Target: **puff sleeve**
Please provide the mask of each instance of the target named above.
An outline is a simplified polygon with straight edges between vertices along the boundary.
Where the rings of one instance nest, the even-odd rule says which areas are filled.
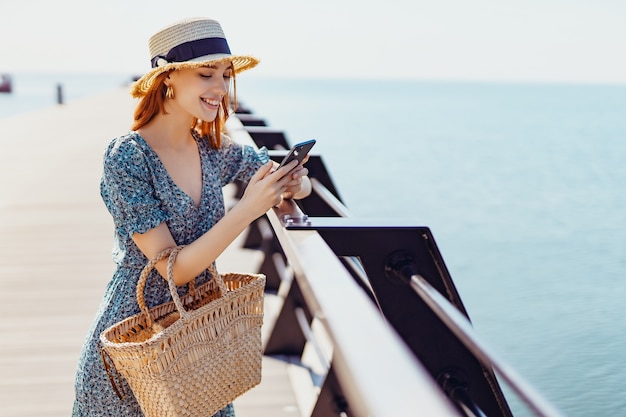
[[[100,187],[101,195],[108,210],[112,216],[117,234],[129,238],[135,233],[144,233],[169,219],[168,215],[161,202],[157,197],[154,185],[154,178],[148,162],[148,157],[136,141],[129,137],[121,137],[111,142],[104,154],[103,163],[103,170]]]

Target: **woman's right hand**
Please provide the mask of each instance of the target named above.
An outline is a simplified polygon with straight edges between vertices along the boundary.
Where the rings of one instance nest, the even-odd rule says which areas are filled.
[[[285,175],[298,164],[296,160],[285,167],[274,171],[274,163],[270,162],[262,166],[252,177],[240,201],[229,212],[204,234],[181,250],[175,262],[174,269],[174,278],[176,285],[182,285],[192,280],[220,256],[223,252],[248,225],[281,201],[281,195],[286,189],[291,179],[291,175]],[[161,224],[143,234],[135,233],[132,239],[149,260],[162,250],[176,245],[174,240],[166,223]],[[167,261],[163,260],[156,267],[163,277],[167,276]]]
[[[295,160],[280,169],[274,170],[275,163],[271,161],[263,165],[251,178],[247,186],[241,199],[237,205],[244,209],[253,217],[252,220],[256,219],[267,212],[270,208],[279,204],[282,198],[281,195],[287,188],[290,178],[287,174],[299,164]]]

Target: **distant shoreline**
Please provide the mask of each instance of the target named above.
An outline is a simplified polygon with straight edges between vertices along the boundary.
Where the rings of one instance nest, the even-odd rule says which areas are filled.
[[[129,86],[139,74],[113,72],[87,73],[81,72],[1,71],[12,76],[13,92],[0,94],[0,118],[21,114],[58,104],[57,86],[61,85],[63,102],[67,103],[76,99],[123,86]],[[581,83],[533,82],[511,81],[399,79],[362,79],[294,77],[271,77],[245,74],[237,79],[238,95],[245,100],[247,96],[247,91],[261,89],[264,84],[292,85],[295,90],[299,89],[303,83],[319,85],[323,87],[334,86],[352,93],[351,85],[355,87],[354,95],[358,96],[357,88],[365,83],[393,89],[405,89],[412,86],[432,87],[439,91],[486,89],[506,87],[514,89],[534,89],[538,88],[561,89],[577,88],[588,89],[616,89],[619,94],[626,94],[622,89],[626,89],[626,84]],[[303,95],[302,100],[308,100]],[[438,89],[445,86],[444,90]]]
[[[17,72],[11,73],[13,92],[0,94],[0,119],[25,113],[52,106],[59,105],[59,97],[64,104],[68,103],[77,99],[94,95],[117,88],[128,86],[132,83],[133,75],[114,73],[110,74],[60,73],[30,72]]]

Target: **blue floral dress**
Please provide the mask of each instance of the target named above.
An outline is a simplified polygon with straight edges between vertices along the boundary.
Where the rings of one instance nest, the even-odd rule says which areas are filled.
[[[113,217],[115,229],[113,258],[117,266],[113,276],[107,287],[95,319],[89,331],[79,359],[75,383],[76,396],[72,416],[77,417],[102,417],[143,416],[139,406],[125,381],[121,381],[127,397],[122,401],[114,391],[103,365],[99,337],[102,331],[117,322],[140,312],[134,292],[140,273],[148,260],[133,242],[132,237],[134,233],[144,233],[165,221],[177,245],[190,244],[213,226],[225,213],[222,187],[236,180],[247,182],[260,166],[269,160],[266,149],[262,148],[259,152],[250,147],[237,144],[224,137],[222,147],[218,149],[211,148],[207,139],[195,136],[201,160],[203,181],[201,201],[198,205],[174,183],[156,153],[137,132],[130,132],[111,141],[104,155],[104,165],[101,183],[101,195],[107,208]],[[145,300],[148,306],[154,306],[171,300],[167,283],[156,271],[152,271],[147,283]],[[234,410],[231,404],[214,415],[218,417],[234,417]],[[210,279],[210,274],[206,272],[195,280],[200,284]]]

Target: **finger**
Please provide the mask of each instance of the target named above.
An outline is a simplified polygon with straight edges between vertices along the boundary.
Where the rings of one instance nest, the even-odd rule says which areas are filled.
[[[278,169],[271,174],[278,176],[276,177],[281,178],[285,176],[298,165],[298,160],[293,160],[295,161],[292,161],[288,164],[279,169]]]
[[[307,168],[300,166],[299,167],[293,170],[290,174],[290,176],[294,179],[302,178],[303,177],[308,175],[309,171]]]
[[[252,176],[250,181],[258,182],[260,180],[270,173],[273,167],[273,163],[274,162],[270,161],[260,167],[254,175]]]
[[[270,162],[272,165],[272,167],[270,171],[272,173],[276,171],[279,166],[279,163],[275,161],[270,160]]]
[[[299,189],[301,186],[303,181],[301,176],[296,178],[290,179],[289,180],[286,184],[285,182],[284,188],[291,189],[291,188],[295,188]]]

